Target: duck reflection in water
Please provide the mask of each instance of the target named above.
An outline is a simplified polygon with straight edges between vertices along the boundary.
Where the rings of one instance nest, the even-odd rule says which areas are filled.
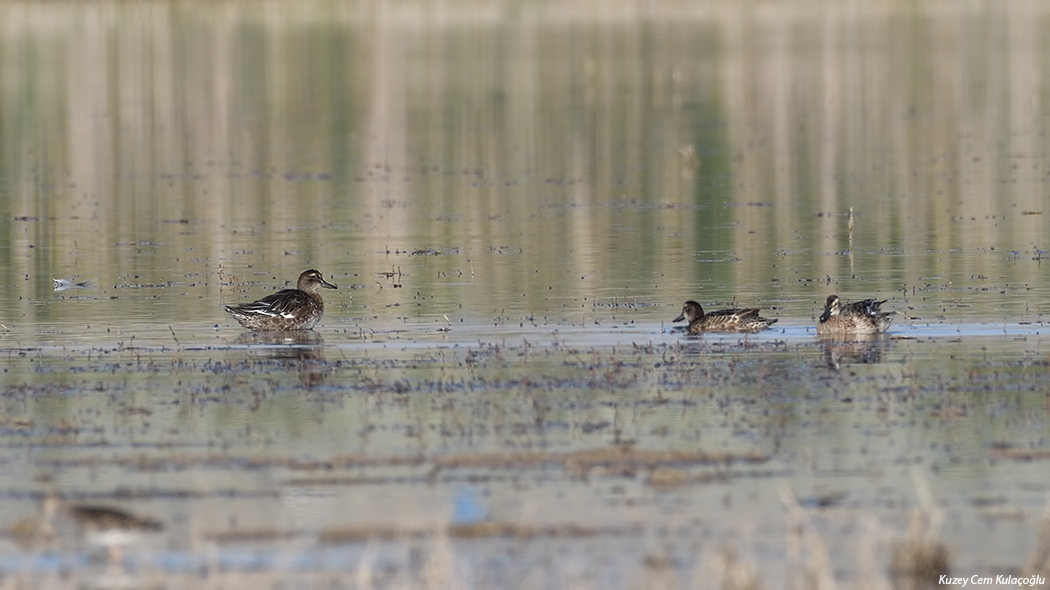
[[[888,341],[877,334],[870,334],[866,335],[854,335],[848,340],[822,339],[819,343],[821,347],[825,363],[828,369],[838,370],[845,366],[857,364],[877,364],[883,362],[883,355]]]
[[[318,332],[311,330],[291,330],[287,331],[255,331],[242,333],[232,344],[239,346],[246,346],[253,350],[265,351],[270,358],[295,360],[304,359],[323,359],[323,337]]]
[[[324,353],[324,339],[320,334],[312,330],[292,330],[288,331],[261,331],[245,332],[232,343],[236,346],[246,348],[250,355],[280,362],[288,369],[297,369],[302,384],[308,388],[322,384],[329,370]]]

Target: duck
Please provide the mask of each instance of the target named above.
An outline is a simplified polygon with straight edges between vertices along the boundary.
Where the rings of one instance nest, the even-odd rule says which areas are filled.
[[[690,300],[685,302],[681,314],[672,322],[688,321],[687,332],[694,335],[704,332],[756,332],[767,328],[779,320],[763,318],[759,315],[760,309],[756,308],[746,309],[725,309],[705,313],[702,307],[698,302]]]
[[[879,301],[872,298],[854,302],[844,303],[839,296],[834,294],[827,297],[824,310],[819,319],[817,327],[817,335],[824,336],[870,335],[883,333],[888,329],[896,312],[881,312],[880,307],[886,300]]]
[[[327,282],[318,270],[310,269],[300,273],[296,289],[284,289],[253,302],[240,305],[228,305],[224,308],[245,328],[252,330],[278,330],[282,331],[301,330],[311,330],[322,318],[324,310],[324,302],[319,293],[320,288],[337,289],[337,285]]]
[[[119,562],[122,549],[137,542],[142,534],[164,531],[164,524],[152,518],[135,515],[116,508],[92,505],[68,504],[53,493],[48,493],[43,499],[38,531],[49,538],[55,535],[54,521],[56,516],[63,515],[76,529],[88,544],[105,548],[113,562]]]

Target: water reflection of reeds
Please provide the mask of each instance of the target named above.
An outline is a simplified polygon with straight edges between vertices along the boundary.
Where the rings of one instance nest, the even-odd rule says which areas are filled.
[[[848,250],[845,216],[851,206],[857,213],[857,269],[850,269],[847,256],[816,256],[813,261],[815,276],[895,277],[901,284],[922,277],[952,277],[956,281],[980,274],[1001,276],[1008,251],[1031,251],[1033,245],[1045,241],[1047,222],[1043,213],[1048,169],[1039,161],[1046,145],[1041,109],[1033,108],[1040,82],[1028,74],[1040,70],[1047,56],[1036,47],[1042,24],[1030,17],[1029,8],[942,17],[933,11],[843,10],[825,19],[738,19],[725,28],[728,37],[726,99],[733,176],[745,190],[737,192],[737,201],[770,203],[772,210],[747,210],[743,219],[759,231],[746,235],[747,250],[760,251],[769,246],[770,234],[777,248],[827,253]],[[992,248],[998,255],[980,256]],[[755,271],[743,268],[743,279]]]
[[[676,8],[615,20],[583,18],[561,26],[539,7],[526,11],[535,18],[485,18],[464,26],[423,19],[423,12],[381,10],[365,18],[352,8],[275,6],[263,13],[189,5],[4,5],[0,11],[19,27],[0,30],[5,66],[0,105],[3,120],[20,122],[1,129],[2,209],[7,216],[8,282],[30,277],[36,287],[55,274],[97,277],[100,285],[118,285],[123,277],[206,277],[218,267],[258,264],[285,275],[308,261],[340,273],[390,266],[375,255],[390,248],[456,250],[461,254],[417,269],[414,288],[440,291],[453,274],[500,287],[499,296],[527,295],[526,307],[616,291],[652,294],[706,285],[719,297],[781,298],[808,309],[820,297],[809,281],[854,277],[872,282],[856,290],[890,290],[934,278],[961,283],[976,275],[999,276],[1007,252],[1027,252],[1045,240],[1042,117],[1030,100],[1038,95],[1038,23],[1023,9],[948,19],[919,8],[860,8],[831,12],[825,19],[771,18],[780,8],[725,9],[681,16]],[[844,220],[850,206],[857,212],[856,242],[850,250]],[[1024,281],[1034,265],[1015,270]]]

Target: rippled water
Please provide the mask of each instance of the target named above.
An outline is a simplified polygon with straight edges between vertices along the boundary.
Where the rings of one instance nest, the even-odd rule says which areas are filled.
[[[1045,9],[1038,4],[897,6],[664,4],[641,6],[415,4],[366,6],[278,2],[255,6],[188,4],[0,4],[0,282],[10,295],[0,302],[0,458],[0,527],[10,533],[0,549],[0,568],[53,586],[178,585],[191,578],[216,587],[307,585],[507,587],[512,586],[699,587],[735,563],[770,587],[813,587],[798,576],[828,575],[850,588],[872,581],[916,582],[888,571],[918,509],[949,553],[950,571],[968,575],[1047,571],[1032,561],[1047,496],[1046,230],[1047,136],[1043,89]],[[88,552],[71,529],[48,541],[18,537],[49,490],[78,502],[123,506],[163,520],[167,529],[129,552],[118,572]],[[246,334],[221,308],[286,287],[307,267],[337,283],[316,332],[290,339]],[[829,293],[883,299],[897,315],[889,337],[868,343],[820,343],[813,326]],[[778,323],[763,334],[689,337],[671,329],[685,299],[718,306],[759,306]]]

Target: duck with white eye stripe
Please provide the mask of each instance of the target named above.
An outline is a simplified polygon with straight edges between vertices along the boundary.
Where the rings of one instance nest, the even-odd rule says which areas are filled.
[[[818,336],[839,337],[861,335],[873,335],[885,332],[890,325],[896,312],[881,312],[880,307],[886,300],[878,301],[874,299],[868,299],[844,304],[838,295],[829,295],[826,300],[824,310],[819,318],[817,329]]]

